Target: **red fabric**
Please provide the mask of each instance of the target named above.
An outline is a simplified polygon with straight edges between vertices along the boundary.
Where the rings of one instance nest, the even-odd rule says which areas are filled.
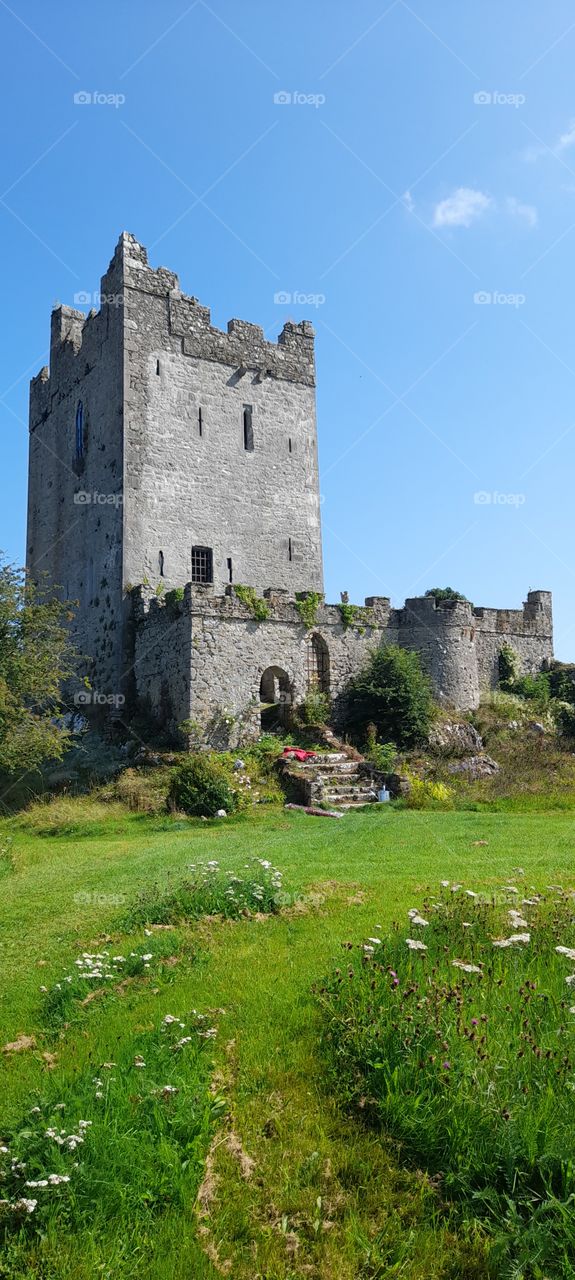
[[[314,751],[307,751],[301,748],[285,747],[283,751],[283,756],[294,758],[300,762],[304,762],[309,759],[314,758],[316,754]]]

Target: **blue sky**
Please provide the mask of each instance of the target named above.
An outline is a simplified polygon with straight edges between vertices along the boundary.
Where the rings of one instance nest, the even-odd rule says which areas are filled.
[[[98,4],[0,0],[0,33],[6,68],[0,88],[4,128],[0,210],[5,330],[1,349],[0,406],[4,456],[0,546],[19,563],[24,557],[28,380],[47,360],[50,309],[56,299],[74,305],[74,293],[96,291],[121,229],[131,230],[149,248],[150,262],[178,271],[183,289],[210,306],[217,326],[236,316],[260,323],[274,339],[287,318],[312,318],[317,332],[319,438],[327,596],[389,594],[396,604],[435,585],[454,585],[480,605],[519,606],[529,587],[554,591],[557,656],[575,656],[575,574],[573,547],[575,432],[575,296],[572,285],[575,237],[575,17],[570,0],[468,0],[382,0],[297,0],[281,5],[264,0],[154,0],[98,0]]]

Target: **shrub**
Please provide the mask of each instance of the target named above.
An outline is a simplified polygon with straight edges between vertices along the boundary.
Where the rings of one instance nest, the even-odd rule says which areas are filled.
[[[305,725],[313,725],[324,724],[328,718],[330,709],[330,703],[328,695],[318,690],[311,690],[298,708],[299,714],[302,720]]]
[[[504,690],[509,689],[518,677],[519,673],[519,661],[518,656],[511,646],[504,644],[501,649],[498,656],[498,674],[500,687]]]
[[[439,601],[460,601],[467,602],[467,597],[450,587],[443,588],[434,588],[428,589],[425,593],[425,597],[433,597]]]
[[[184,587],[177,587],[171,589],[165,593],[165,602],[168,607],[174,608],[184,600]]]
[[[575,1225],[572,1212],[575,1189],[572,1137],[575,1119],[572,971],[575,954],[575,930],[572,895],[552,891],[546,899],[536,893],[521,902],[514,889],[487,901],[459,885],[445,885],[387,937],[371,937],[322,987],[320,996],[325,1016],[324,1043],[340,1098],[403,1143],[405,1153],[440,1181],[442,1198],[454,1200],[469,1225],[479,1219],[496,1238],[490,1275],[570,1280],[575,1246]]]
[[[571,739],[575,739],[575,707],[567,703],[563,703],[558,706],[555,714],[556,724],[559,731],[563,736]]]
[[[297,596],[295,603],[296,609],[301,620],[308,630],[311,630],[315,625],[317,618],[317,610],[323,599],[322,594],[315,592],[308,592]]]
[[[377,739],[377,730],[375,724],[371,723],[367,726],[366,737],[366,744],[364,750],[365,757],[377,769],[383,773],[391,772],[396,761],[397,751],[394,742],[379,743]]]
[[[430,682],[422,670],[418,654],[395,646],[381,647],[372,653],[364,670],[352,680],[349,689],[348,716],[350,728],[363,738],[370,723],[374,724],[379,737],[386,741],[393,741],[399,749],[408,749],[426,740],[434,714],[434,707]]]
[[[266,602],[262,598],[258,597],[254,588],[246,585],[238,584],[234,586],[234,592],[236,596],[251,612],[255,620],[259,622],[265,621],[269,616],[269,608]]]
[[[208,755],[197,754],[191,756],[175,770],[170,787],[169,798],[174,807],[192,816],[203,817],[214,817],[220,808],[229,813],[235,809],[236,801],[224,769]]]
[[[410,778],[410,789],[400,802],[402,807],[413,809],[449,810],[454,807],[453,790],[443,783],[415,778]]]

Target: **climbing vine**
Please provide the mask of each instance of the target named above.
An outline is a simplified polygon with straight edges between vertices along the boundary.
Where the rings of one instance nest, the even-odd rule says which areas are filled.
[[[362,635],[365,631],[366,627],[373,625],[373,616],[372,611],[368,608],[351,604],[346,602],[342,602],[337,606],[339,610],[344,631],[354,625]]]
[[[322,601],[323,597],[320,593],[314,592],[309,592],[296,599],[295,603],[300,619],[309,631],[315,626],[317,619],[317,610]]]
[[[234,585],[234,591],[237,598],[250,609],[255,620],[259,622],[265,621],[269,616],[269,608],[265,601],[258,596],[254,588],[240,584]]]

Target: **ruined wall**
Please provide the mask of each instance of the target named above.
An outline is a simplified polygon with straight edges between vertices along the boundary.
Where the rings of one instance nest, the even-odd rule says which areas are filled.
[[[251,583],[260,591],[271,581],[292,591],[323,588],[315,409],[314,339],[310,323],[286,324],[277,343],[267,342],[259,326],[232,319],[226,333],[211,326],[209,310],[180,292],[176,275],[148,267],[145,249],[130,237],[123,237],[125,310],[126,440],[124,476],[126,512],[124,566],[126,581],[180,585],[190,580],[192,545],[213,548],[214,585],[219,594],[228,582]],[[252,406],[253,450],[244,448],[243,406]]]
[[[232,595],[216,597],[210,590],[188,586],[178,611],[179,623],[175,628],[172,608],[157,601],[149,603],[141,589],[136,592],[136,670],[139,694],[151,697],[157,713],[161,715],[160,698],[161,671],[167,674],[173,666],[180,672],[186,633],[190,641],[190,673],[188,710],[179,719],[190,718],[203,727],[213,728],[223,715],[233,720],[236,739],[260,729],[259,705],[262,675],[271,667],[285,674],[284,691],[296,705],[304,699],[308,690],[309,649],[311,635],[321,636],[328,648],[330,696],[336,700],[344,693],[350,677],[362,667],[369,653],[388,634],[389,600],[371,599],[359,623],[345,629],[338,606],[320,605],[312,631],[301,621],[294,600],[276,590],[265,593],[270,615],[265,621],[256,622],[249,607]],[[155,647],[158,657],[144,666],[139,655]],[[177,689],[184,687],[179,673],[176,678]]]
[[[445,705],[466,711],[478,705],[481,692],[498,684],[497,657],[502,644],[509,642],[521,658],[523,671],[537,671],[552,654],[549,593],[531,593],[522,611],[475,610],[468,602],[436,602],[432,597],[409,599],[402,610],[392,610],[388,599],[370,597],[347,628],[339,606],[321,604],[311,630],[301,621],[295,601],[285,592],[270,589],[264,593],[269,617],[257,622],[249,606],[230,593],[219,597],[209,588],[186,586],[182,603],[175,608],[154,599],[140,588],[134,593],[136,621],[136,671],[139,695],[147,699],[160,718],[166,703],[166,683],[169,679],[171,704],[178,709],[176,721],[190,718],[199,725],[215,745],[225,745],[228,724],[232,744],[259,731],[261,677],[273,667],[280,696],[298,705],[309,689],[311,639],[319,636],[327,646],[329,691],[337,724],[345,719],[345,694],[350,678],[363,667],[371,651],[381,644],[397,643],[420,654],[423,666],[431,678],[436,698]]]

